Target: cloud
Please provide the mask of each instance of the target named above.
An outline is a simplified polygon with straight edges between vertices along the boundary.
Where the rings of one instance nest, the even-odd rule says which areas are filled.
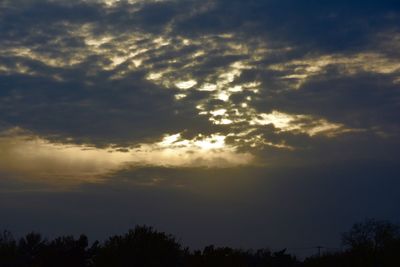
[[[106,177],[112,173],[130,166],[159,166],[170,167],[225,168],[250,164],[253,159],[252,154],[236,152],[235,147],[225,144],[225,136],[199,136],[193,140],[184,139],[180,134],[166,136],[159,142],[151,144],[139,144],[134,148],[123,149],[116,147],[97,148],[92,146],[57,143],[51,142],[18,128],[15,128],[0,132],[0,170],[3,174],[0,180],[6,184],[13,180],[18,184],[25,184],[19,189],[24,190],[30,190],[41,186],[43,190],[47,188],[54,190],[69,190],[86,183],[102,183]],[[10,186],[3,186],[4,191],[15,190],[14,182]]]
[[[358,3],[341,1],[333,3],[286,1],[218,1],[7,1],[2,3],[0,55],[0,123],[5,130],[20,127],[53,144],[96,147],[103,150],[111,146],[128,152],[145,144],[151,150],[163,142],[164,138],[179,136],[189,147],[174,145],[173,153],[186,155],[201,140],[223,138],[226,151],[218,156],[234,163],[239,153],[246,153],[260,162],[268,161],[271,157],[282,157],[281,162],[295,155],[323,154],[324,149],[334,150],[344,158],[354,156],[354,152],[347,149],[349,143],[356,141],[351,147],[374,157],[373,150],[383,143],[383,147],[397,146],[399,131],[397,120],[399,71],[398,56],[398,10],[392,1]],[[153,164],[158,165],[158,156],[153,159]],[[184,160],[178,156],[185,164],[193,159]]]
[[[177,29],[184,34],[201,35],[207,33],[239,32],[247,38],[252,38],[256,35],[268,39],[277,45],[288,44],[302,47],[303,49],[323,51],[352,51],[365,48],[369,45],[368,41],[375,32],[389,28],[398,28],[398,7],[395,1],[354,1],[350,3],[346,1],[309,1],[305,2],[289,0],[280,1],[276,0],[262,1],[253,0],[244,2],[239,0],[235,1],[220,0],[215,2],[213,8],[208,12],[193,16],[177,25]]]

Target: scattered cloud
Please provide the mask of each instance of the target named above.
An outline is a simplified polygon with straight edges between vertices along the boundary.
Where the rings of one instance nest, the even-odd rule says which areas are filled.
[[[364,3],[363,7],[343,1],[321,4],[318,0],[306,4],[289,0],[249,1],[145,1],[141,0],[29,1],[2,1],[0,20],[0,129],[4,132],[22,129],[30,134],[3,135],[1,143],[4,149],[2,169],[19,169],[10,164],[20,158],[26,161],[21,168],[35,168],[42,165],[33,162],[53,160],[54,169],[60,169],[68,176],[68,170],[88,171],[90,177],[98,177],[125,164],[187,166],[233,166],[269,162],[271,155],[285,161],[293,155],[301,156],[322,155],[325,149],[339,150],[342,158],[353,158],[355,151],[348,149],[350,142],[353,149],[373,157],[375,148],[397,146],[400,129],[398,122],[400,69],[399,56],[398,10],[390,0],[383,3]],[[42,151],[37,154],[21,153],[25,145],[28,151]],[[80,155],[70,160],[72,154]],[[59,156],[48,159],[54,153]]]

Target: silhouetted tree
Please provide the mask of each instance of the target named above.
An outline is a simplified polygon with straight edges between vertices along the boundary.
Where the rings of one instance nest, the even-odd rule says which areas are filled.
[[[246,251],[238,249],[234,249],[227,247],[216,248],[213,246],[208,246],[202,251],[195,251],[186,257],[185,266],[194,267],[270,267],[289,267],[298,266],[298,262],[296,258],[286,253],[286,250],[273,253],[269,250],[264,249],[255,251]]]
[[[369,219],[364,222],[354,224],[350,231],[343,234],[342,239],[343,244],[349,247],[353,250],[368,250],[377,251],[382,250],[391,245],[400,238],[399,226],[395,224],[391,223],[387,221],[378,221],[373,219]]]
[[[43,267],[52,267],[50,266],[67,267],[71,266],[78,267],[85,267],[89,260],[87,253],[88,240],[85,235],[81,235],[76,241],[73,236],[67,236],[59,237],[54,240],[48,244],[43,250],[41,254],[41,261]]]
[[[3,231],[0,235],[0,266],[4,267],[8,267],[15,266],[15,263],[18,257],[17,250],[17,244],[11,233],[8,231]]]
[[[345,246],[349,247],[351,254],[352,264],[355,266],[400,266],[400,261],[398,255],[400,252],[399,242],[400,242],[400,229],[398,225],[385,221],[380,221],[372,219],[369,219],[364,222],[354,224],[350,231],[343,234],[342,241]]]
[[[276,267],[286,267],[295,266],[297,262],[296,258],[286,253],[286,249],[283,250],[278,252],[273,253],[272,262],[271,266]]]
[[[88,239],[84,234],[76,239],[72,236],[62,236],[49,241],[45,239],[38,233],[29,233],[17,242],[8,230],[0,233],[0,267],[103,267],[107,266],[124,267],[132,266],[137,267],[242,267],[400,267],[400,230],[399,226],[386,221],[367,220],[363,222],[354,224],[350,230],[343,235],[343,243],[347,249],[341,252],[331,253],[310,257],[301,262],[284,250],[276,252],[264,249],[254,251],[221,247],[208,246],[203,249],[192,252],[187,248],[182,248],[173,236],[157,231],[150,227],[139,226],[123,235],[116,235],[111,237],[103,243],[96,241],[89,247]]]
[[[126,234],[122,236],[117,235],[110,238],[98,249],[98,252],[94,259],[94,266],[99,267],[108,266],[123,267],[127,266],[144,267],[156,267],[160,266],[167,267],[172,267],[181,266],[183,256],[180,244],[171,236],[164,233],[155,231],[150,227],[142,226],[138,226],[133,230],[131,230]]]
[[[41,234],[32,232],[28,234],[23,238],[21,238],[18,245],[19,263],[22,266],[43,266],[41,257],[41,253],[47,244],[46,240],[42,238]]]
[[[320,257],[310,257],[304,261],[304,267],[316,267],[320,266],[329,267],[334,267],[338,266],[343,267],[400,267],[400,234],[398,225],[385,221],[379,221],[372,219],[368,219],[363,222],[354,224],[350,230],[342,235],[342,242],[348,250],[338,253],[325,254]]]
[[[247,256],[245,252],[238,250],[226,247],[220,248],[216,248],[213,246],[205,247],[200,257],[197,257],[197,260],[193,266],[208,266],[212,267],[223,266],[242,267],[249,266],[247,263]]]
[[[326,253],[320,256],[313,256],[308,258],[304,260],[304,264],[303,262],[304,267],[357,267],[352,265],[351,266],[351,261],[349,259],[349,252],[338,252],[336,253]]]

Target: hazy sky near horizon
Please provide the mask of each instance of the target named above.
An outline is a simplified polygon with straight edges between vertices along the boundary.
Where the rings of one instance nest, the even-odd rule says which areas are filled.
[[[86,231],[97,238],[123,231],[136,224],[148,224],[177,235],[189,245],[200,246],[212,243],[246,247],[294,247],[316,245],[337,246],[340,232],[346,230],[353,222],[369,217],[399,221],[400,197],[399,157],[400,139],[400,8],[398,1],[382,0],[346,1],[240,0],[34,0],[2,0],[0,6],[0,226],[19,233],[37,229],[47,234]]]

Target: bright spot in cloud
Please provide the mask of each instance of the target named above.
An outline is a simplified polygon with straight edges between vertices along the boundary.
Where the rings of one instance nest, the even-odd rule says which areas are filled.
[[[205,150],[218,149],[224,148],[225,144],[225,141],[226,137],[221,135],[213,135],[210,137],[208,137],[204,139],[195,141],[194,144],[200,148]]]
[[[180,88],[178,89],[186,90],[191,88],[197,84],[197,81],[193,80],[189,80],[187,81],[183,81],[175,83],[176,87]]]
[[[188,96],[185,94],[176,94],[175,97],[176,100],[180,100]]]
[[[112,60],[111,58],[113,66],[117,66],[124,62],[124,61],[128,59],[125,57],[121,57],[115,56],[117,57],[113,57]]]
[[[216,97],[220,100],[226,102],[229,100],[230,96],[230,94],[224,91],[220,92],[219,92]]]
[[[156,48],[158,48],[169,45],[170,43],[170,41],[162,37],[159,37],[155,39],[152,41],[156,44]]]
[[[217,85],[213,84],[205,83],[207,84],[204,84],[200,89],[199,87],[199,91],[215,91],[217,89]]]
[[[214,116],[220,116],[224,115],[227,111],[226,109],[217,109],[219,110],[210,111],[210,115],[211,114]]]
[[[277,128],[288,131],[293,129],[297,127],[293,125],[292,126],[292,122],[303,117],[300,115],[291,115],[284,113],[283,113],[276,111],[272,111],[272,112],[268,114],[264,113],[258,114],[257,117],[252,119],[250,123],[252,125],[265,125],[272,124]]]
[[[243,90],[243,86],[239,85],[236,85],[236,86],[229,88],[228,91],[233,92],[242,92]]]
[[[213,124],[220,125],[228,125],[233,123],[233,121],[229,119],[223,118],[219,120],[213,119],[209,119],[215,123]]]
[[[151,144],[142,144],[139,148],[131,150],[134,156],[135,156],[133,164],[139,164],[165,166],[173,166],[177,167],[182,166],[197,166],[218,167],[222,167],[242,165],[251,164],[254,156],[249,153],[241,153],[236,151],[236,147],[229,145],[225,143],[226,136],[215,134],[208,136],[204,136],[200,134],[192,140],[183,138],[181,134],[165,135],[163,140],[157,143]]]
[[[150,80],[158,80],[162,78],[163,73],[159,72],[160,73],[150,73],[147,75],[147,79]]]

